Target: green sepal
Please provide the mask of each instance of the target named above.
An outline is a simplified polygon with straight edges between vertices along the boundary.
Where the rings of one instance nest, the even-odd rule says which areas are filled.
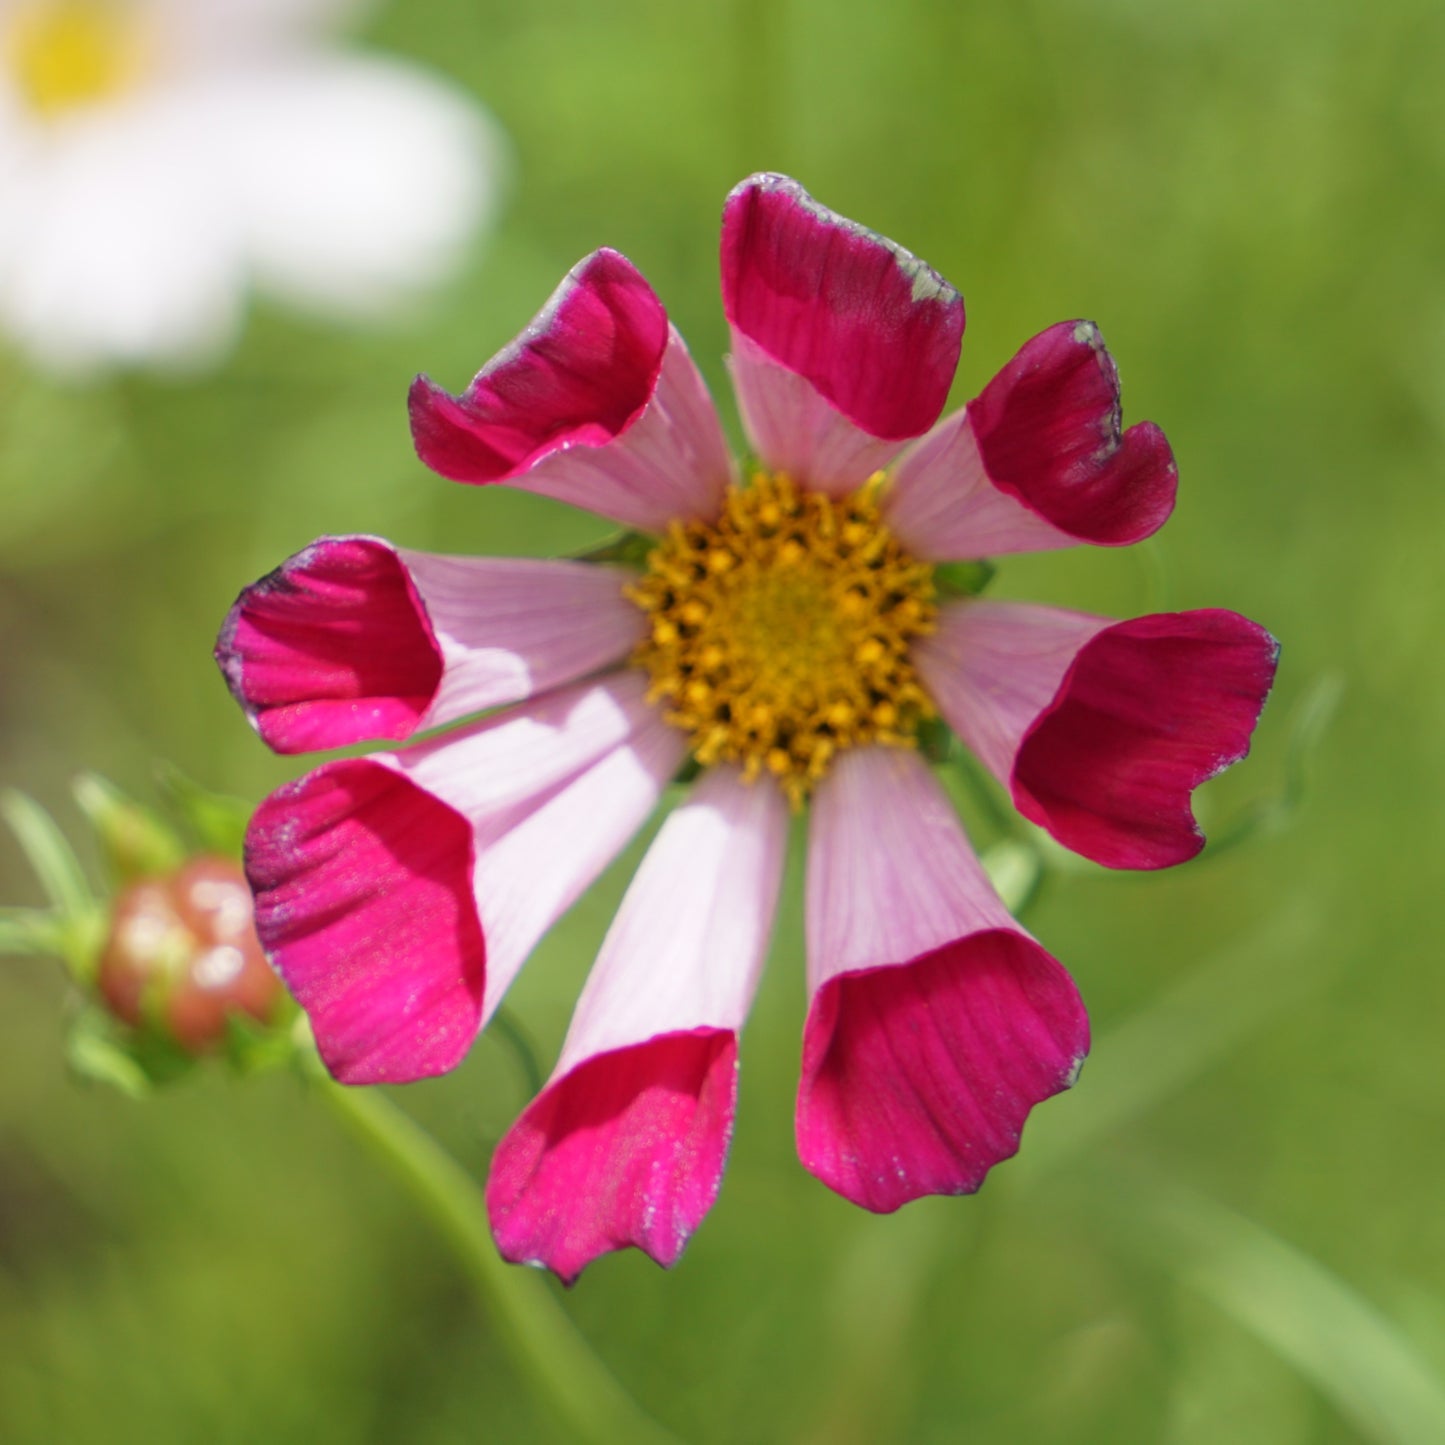
[[[677,787],[687,787],[694,783],[701,775],[703,770],[702,766],[694,756],[689,754],[681,764],[671,780],[671,785]]]
[[[64,961],[75,980],[88,986],[93,980],[106,925],[105,906],[94,896],[76,853],[49,814],[28,796],[12,790],[0,797],[0,808],[18,840],[52,906],[37,910],[18,908],[0,910],[0,953],[52,956]]]
[[[289,1066],[297,1049],[294,1025],[299,1010],[288,995],[284,995],[270,1022],[263,1023],[242,1012],[236,1011],[227,1015],[225,1032],[222,1042],[222,1056],[237,1074],[247,1077]]]
[[[64,917],[80,915],[95,905],[95,899],[77,855],[55,822],[41,806],[25,794],[11,790],[0,796],[0,808],[53,906]]]
[[[567,560],[596,564],[615,564],[638,568],[643,567],[649,554],[657,544],[657,539],[646,534],[629,530],[593,548],[568,555]]]
[[[163,762],[157,766],[158,786],[176,813],[190,830],[201,850],[240,860],[243,856],[245,835],[254,807],[245,800],[228,795],[214,793],[197,783],[171,764]]]
[[[87,1007],[78,1015],[66,1039],[65,1058],[74,1075],[86,1081],[112,1087],[134,1099],[145,1099],[157,1088],[175,1082],[189,1074],[198,1062],[161,1033],[150,1028],[132,1029],[119,1022],[98,1007]]]
[[[86,773],[77,778],[72,788],[77,802],[96,832],[104,862],[115,883],[123,885],[140,878],[167,874],[183,865],[187,852],[176,830],[150,810],[126,797],[118,788],[97,774]]]
[[[940,717],[927,718],[919,724],[916,735],[920,754],[930,764],[936,766],[946,764],[953,750],[955,739],[953,732]]]
[[[16,956],[63,956],[65,929],[62,921],[56,913],[45,910],[7,907],[0,909],[0,954]]]
[[[988,847],[980,856],[980,860],[994,888],[1010,913],[1016,917],[1032,902],[1043,879],[1043,859],[1038,849],[1023,841],[1015,839],[1004,839]]]
[[[936,590],[942,599],[977,596],[984,592],[996,574],[997,567],[987,560],[944,562],[934,568],[933,578]]]

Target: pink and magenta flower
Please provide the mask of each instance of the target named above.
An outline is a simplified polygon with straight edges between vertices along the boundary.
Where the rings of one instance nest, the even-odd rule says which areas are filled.
[[[790,814],[807,808],[806,926],[808,999],[795,1130],[804,1167],[855,1204],[886,1212],[922,1195],[969,1193],[1016,1148],[1029,1110],[1074,1081],[1088,1046],[1088,1018],[1072,979],[1000,902],[916,738],[940,717],[1009,791],[1022,814],[1069,848],[1113,868],[1160,868],[1190,859],[1204,843],[1190,807],[1193,788],[1243,756],[1274,674],[1277,644],[1253,621],[1219,609],[1124,620],[947,593],[938,564],[1082,544],[1121,546],[1151,536],[1172,512],[1177,470],[1164,433],[1147,421],[1122,429],[1117,371],[1093,324],[1067,321],[1032,338],[972,403],[941,419],[965,329],[962,298],[939,274],[893,243],[823,208],[785,176],[755,175],[731,192],[723,214],[722,281],[738,403],[754,464],[735,462],[705,385],[657,296],[624,256],[601,249],[576,266],[535,321],[457,396],[419,377],[409,404],[418,455],[441,475],[472,485],[507,484],[589,509],[635,534],[625,564],[438,556],[359,536],[321,538],[242,594],[225,623],[216,655],[261,738],[283,754],[377,740],[405,745],[326,763],[266,799],[251,824],[247,857],[262,942],[311,1022],[324,1063],[342,1083],[400,1082],[442,1073],[459,1063],[537,942],[643,825],[686,764],[700,775],[648,849],[589,976],[551,1078],[495,1150],[486,1196],[501,1253],[572,1279],[596,1256],[631,1245],[670,1266],[716,1199],[733,1128],[739,1036],[760,976],[781,884]]]

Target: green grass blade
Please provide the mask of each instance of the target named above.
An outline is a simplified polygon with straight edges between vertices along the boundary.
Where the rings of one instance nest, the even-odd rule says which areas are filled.
[[[80,863],[70,844],[52,818],[33,799],[17,791],[7,791],[0,799],[0,809],[16,836],[49,899],[66,918],[74,918],[86,913],[93,907],[94,898]]]
[[[1108,1208],[1130,1242],[1158,1257],[1163,1266],[1295,1368],[1374,1445],[1436,1445],[1445,1440],[1445,1383],[1423,1360],[1401,1328],[1328,1268],[1257,1222],[1191,1192],[1142,1176],[1131,1175],[1123,1191],[1112,1181]]]

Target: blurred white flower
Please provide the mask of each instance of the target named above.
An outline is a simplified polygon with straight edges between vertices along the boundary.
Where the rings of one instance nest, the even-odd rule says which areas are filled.
[[[202,364],[217,358],[235,338],[248,285],[331,316],[373,316],[439,280],[492,211],[504,147],[494,124],[472,98],[418,67],[341,48],[324,33],[353,0],[0,0],[0,326],[44,365],[72,372],[110,363]]]

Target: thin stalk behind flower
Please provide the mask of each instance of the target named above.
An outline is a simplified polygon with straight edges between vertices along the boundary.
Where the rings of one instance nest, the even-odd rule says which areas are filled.
[[[594,1445],[679,1445],[678,1439],[641,1411],[595,1354],[540,1278],[506,1265],[493,1245],[481,1191],[463,1169],[418,1125],[376,1089],[338,1086],[316,1069],[311,1080],[316,1093],[408,1190],[458,1257],[489,1316],[496,1320],[511,1356],[570,1432],[569,1438]]]

